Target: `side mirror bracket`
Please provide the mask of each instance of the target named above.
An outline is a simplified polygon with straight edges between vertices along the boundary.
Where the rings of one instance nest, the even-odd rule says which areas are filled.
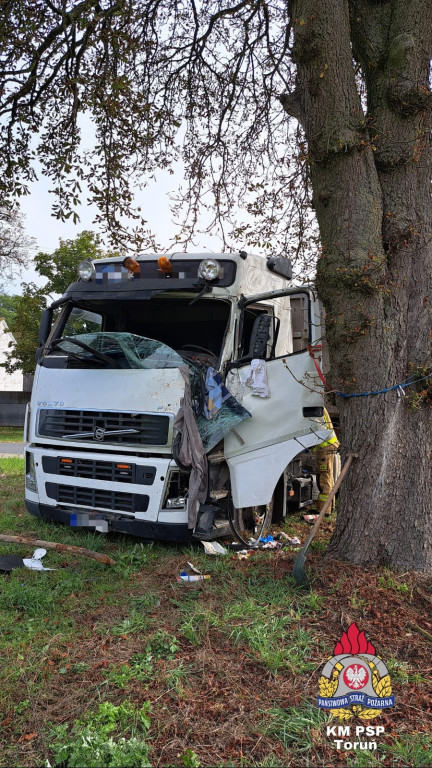
[[[44,310],[42,314],[41,319],[38,338],[38,347],[35,354],[36,362],[40,362],[39,361],[42,355],[44,345],[45,345],[51,332],[53,315],[53,308],[49,308]]]

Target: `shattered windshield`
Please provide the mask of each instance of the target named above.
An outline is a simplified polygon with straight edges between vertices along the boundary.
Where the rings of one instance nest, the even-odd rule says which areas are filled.
[[[185,364],[181,356],[170,347],[156,340],[124,332],[99,332],[97,333],[86,333],[64,337],[53,342],[53,347],[70,357],[84,361],[89,360],[98,360],[102,363],[113,363],[116,368],[143,368],[147,369],[170,368],[177,368]]]

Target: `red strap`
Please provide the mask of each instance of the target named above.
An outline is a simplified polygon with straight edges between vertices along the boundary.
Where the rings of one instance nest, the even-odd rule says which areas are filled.
[[[318,345],[312,346],[309,345],[307,348],[312,359],[314,363],[318,374],[320,379],[325,387],[329,390],[331,390],[327,383],[324,376],[322,371],[317,361],[314,356],[314,352],[320,352],[322,349],[322,345]]]

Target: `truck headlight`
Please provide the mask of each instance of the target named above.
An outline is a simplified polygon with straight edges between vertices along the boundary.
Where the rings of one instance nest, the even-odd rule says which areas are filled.
[[[78,267],[78,275],[82,280],[87,282],[91,280],[95,275],[95,269],[94,265],[91,260],[87,259],[81,261]]]
[[[36,474],[34,458],[34,454],[26,451],[26,467],[25,484],[27,489],[33,492],[37,492],[38,489],[37,486]]]
[[[168,498],[166,502],[166,508],[169,509],[183,509],[186,507],[187,503],[187,498],[185,497],[174,497],[172,498]]]
[[[203,277],[205,280],[212,281],[216,279],[221,276],[222,272],[222,268],[218,261],[214,259],[205,259],[199,264],[198,271],[198,276]]]

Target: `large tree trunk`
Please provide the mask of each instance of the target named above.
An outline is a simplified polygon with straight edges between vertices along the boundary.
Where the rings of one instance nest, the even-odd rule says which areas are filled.
[[[308,143],[313,199],[321,233],[322,251],[318,264],[317,287],[325,308],[333,387],[348,394],[381,390],[405,381],[410,374],[432,369],[431,344],[432,276],[432,221],[430,201],[431,152],[430,145],[431,106],[428,78],[431,47],[432,11],[428,0],[376,2],[372,0],[324,0],[294,0],[291,4],[294,34],[294,53],[297,65],[296,93],[282,97],[282,106],[302,123]],[[343,452],[355,452],[360,455],[342,489],[339,514],[328,554],[360,564],[382,564],[408,570],[432,571],[432,417],[428,397],[412,398],[416,388],[406,388],[407,398],[401,397],[401,391],[358,397],[336,397],[340,411]],[[362,108],[352,55],[362,66],[367,95],[367,109]],[[427,379],[419,387],[429,389]]]

